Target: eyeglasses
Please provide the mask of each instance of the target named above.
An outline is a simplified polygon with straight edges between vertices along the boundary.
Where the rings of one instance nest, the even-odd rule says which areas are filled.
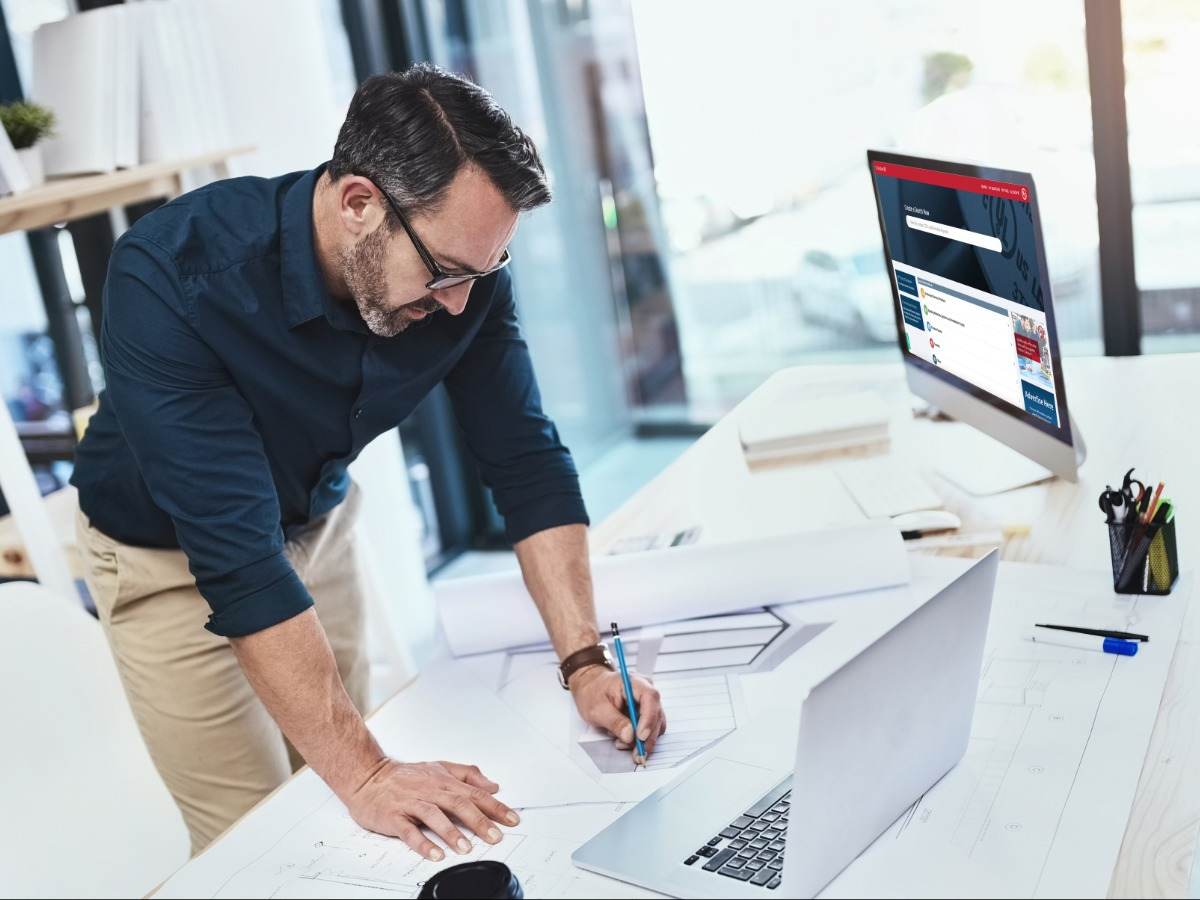
[[[372,180],[376,188],[385,199],[401,223],[416,250],[432,277],[425,285],[426,289],[431,291],[449,288],[490,275],[506,267],[512,259],[506,247],[497,265],[482,272],[447,270],[438,263],[420,239],[392,197]]]

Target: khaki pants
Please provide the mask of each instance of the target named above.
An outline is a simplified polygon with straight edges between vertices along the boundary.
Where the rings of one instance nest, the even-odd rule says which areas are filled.
[[[85,576],[136,720],[156,766],[181,811],[191,837],[192,853],[198,852],[303,764],[248,683],[227,640],[203,629],[211,609],[198,591],[183,551],[134,547],[118,542],[96,530],[80,512],[75,523]],[[341,505],[286,544],[285,552],[312,595],[346,689],[360,711],[365,711],[368,671],[363,624],[363,592],[353,550],[353,525],[360,499],[356,486]]]

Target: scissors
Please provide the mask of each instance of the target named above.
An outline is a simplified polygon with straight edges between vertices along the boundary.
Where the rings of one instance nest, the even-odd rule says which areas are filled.
[[[1124,476],[1120,490],[1114,490],[1111,485],[1106,485],[1106,490],[1102,492],[1099,498],[1099,507],[1105,514],[1109,524],[1122,523],[1130,511],[1138,506],[1146,494],[1146,488],[1144,483],[1133,477],[1134,468],[1131,468]],[[1136,485],[1137,493],[1133,492]]]

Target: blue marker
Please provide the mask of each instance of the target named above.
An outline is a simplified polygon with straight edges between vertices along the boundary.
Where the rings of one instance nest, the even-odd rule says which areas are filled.
[[[1063,632],[1056,632],[1049,634],[1035,632],[1029,636],[1033,641],[1050,645],[1097,651],[1115,655],[1134,656],[1138,653],[1139,642],[1109,637],[1092,636]]]
[[[635,745],[637,753],[644,764],[646,757],[644,745],[637,734],[638,724],[637,713],[632,686],[627,666],[617,623],[613,622],[610,627],[617,656],[619,668],[623,683],[630,718],[634,734]]]
[[[1114,638],[1103,638],[1102,651],[1108,653],[1126,656],[1134,656],[1138,651],[1139,646],[1138,642]]]

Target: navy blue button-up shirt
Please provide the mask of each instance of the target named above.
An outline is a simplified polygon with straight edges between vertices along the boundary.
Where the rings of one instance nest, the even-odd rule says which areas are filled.
[[[397,426],[439,382],[445,382],[458,419],[514,542],[546,528],[587,521],[574,464],[542,406],[529,355],[518,328],[510,277],[506,269],[475,283],[463,315],[441,314],[391,339],[371,335],[352,303],[335,301],[325,287],[314,252],[312,198],[322,168],[272,179],[242,178],[222,181],[185,195],[140,219],[115,246],[106,283],[101,347],[107,386],[77,452],[74,478],[83,511],[94,526],[122,543],[150,547],[181,547],[212,614],[206,628],[220,635],[241,637],[307,610],[313,601],[282,551],[287,532],[332,510],[349,490],[347,466],[374,437]]]

